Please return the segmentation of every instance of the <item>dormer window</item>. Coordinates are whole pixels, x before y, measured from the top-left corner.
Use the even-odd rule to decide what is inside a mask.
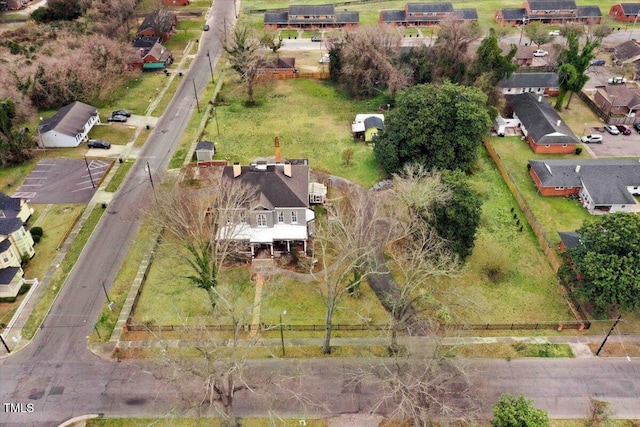
[[[265,227],[267,226],[266,217],[264,214],[258,214],[257,217],[257,226],[260,227]]]

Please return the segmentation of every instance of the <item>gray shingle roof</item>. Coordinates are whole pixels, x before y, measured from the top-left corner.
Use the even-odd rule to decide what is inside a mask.
[[[460,9],[456,9],[454,12],[456,16],[460,19],[465,20],[478,20],[478,14],[476,9],[474,8],[464,8]]]
[[[579,18],[596,17],[602,17],[602,13],[600,8],[598,7],[600,6],[591,5],[593,6],[579,6],[578,9],[578,16]]]
[[[559,10],[576,9],[577,7],[575,1],[571,0],[544,0],[540,1],[528,1],[530,10]]]
[[[9,239],[7,238],[6,238],[0,241],[0,254],[3,253],[8,250],[11,246],[12,245]]]
[[[640,161],[633,159],[586,159],[582,160],[528,160],[544,187],[584,187],[597,205],[627,204],[635,204],[635,199],[627,190],[627,186],[640,186]]]
[[[453,5],[449,2],[440,2],[436,3],[407,3],[406,8],[407,13],[449,13],[453,12]]]
[[[159,29],[162,33],[166,33],[170,31],[173,26],[177,16],[176,14],[170,11],[163,9],[159,9],[145,16],[145,18],[139,28],[138,32],[141,32],[147,29]]]
[[[614,48],[613,57],[618,61],[623,62],[630,59],[640,56],[640,45],[633,40],[628,41],[624,42]]]
[[[526,16],[526,10],[523,8],[508,8],[500,10],[502,11],[502,13],[503,19],[511,21],[512,20],[522,20],[522,18]]]
[[[288,12],[266,12],[264,15],[264,24],[287,24],[288,22]]]
[[[134,48],[150,48],[154,46],[155,44],[160,42],[160,37],[135,37],[132,43]]]
[[[335,14],[334,9],[335,11],[334,5],[290,5],[289,8],[289,15],[333,15]]]
[[[0,218],[0,235],[7,236],[12,233],[23,227],[22,219],[18,218]]]
[[[381,10],[380,13],[380,17],[382,22],[405,22],[405,10]]]
[[[581,234],[576,232],[558,232],[559,237],[564,244],[567,249],[571,249],[576,247],[580,244],[580,240]]]
[[[274,166],[272,165],[267,166],[266,170],[259,170],[252,166],[245,166],[241,167],[241,174],[236,178],[233,177],[233,166],[226,166],[223,171],[223,179],[240,179],[258,190],[260,197],[260,202],[267,207],[308,207],[308,192],[309,170],[308,165],[301,165],[291,164],[291,177],[284,176],[283,165]]]
[[[21,207],[21,198],[14,198],[9,196],[4,193],[0,192],[0,211],[4,212],[4,216],[8,218],[15,218],[20,211]]]
[[[8,268],[0,269],[0,285],[9,285],[16,275],[20,270],[20,267],[6,267]]]
[[[502,80],[497,84],[502,88],[528,88],[535,87],[554,88],[558,87],[558,75],[553,72],[547,72],[543,73],[513,73],[507,78]]]
[[[337,12],[335,16],[335,22],[338,23],[359,23],[359,12],[345,11],[343,12]]]
[[[53,130],[68,136],[75,136],[83,130],[84,126],[91,116],[97,116],[98,112],[96,108],[78,101],[76,101],[63,107],[51,118],[43,120],[40,126],[40,132],[44,133]]]
[[[201,150],[210,150],[210,151],[214,150],[214,143],[211,141],[201,141],[197,143],[196,147],[196,151]]]
[[[364,122],[365,129],[376,128],[382,130],[384,129],[384,124],[383,120],[378,117],[372,116],[365,119]]]
[[[505,96],[508,104],[518,117],[536,144],[549,144],[553,145],[564,144],[574,144],[580,141],[549,103],[543,98],[531,93],[524,93],[522,94]]]
[[[637,15],[640,11],[640,3],[620,3],[620,5],[624,11],[625,15]]]

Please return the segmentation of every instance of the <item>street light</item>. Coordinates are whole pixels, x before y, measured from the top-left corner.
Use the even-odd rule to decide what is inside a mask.
[[[629,35],[629,39],[627,40],[631,40],[633,32],[635,29],[635,28],[637,21],[640,16],[640,12],[639,10],[635,17],[632,30]]]
[[[284,337],[283,334],[283,327],[282,316],[287,314],[287,311],[285,310],[280,313],[280,330],[281,340],[282,356],[285,357]]]

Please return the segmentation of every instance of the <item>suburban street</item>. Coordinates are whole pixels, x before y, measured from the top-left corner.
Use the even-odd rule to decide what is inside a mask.
[[[160,181],[196,106],[193,84],[200,94],[211,81],[207,50],[216,63],[221,52],[217,29],[235,22],[235,7],[232,0],[216,0],[206,22],[213,28],[199,39],[200,49],[174,98],[157,124],[127,177],[111,202],[38,333],[27,347],[0,359],[0,426],[56,426],[68,419],[86,414],[103,414],[107,416],[206,416],[216,414],[210,409],[193,410],[195,400],[183,400],[185,389],[198,396],[201,384],[184,384],[181,373],[147,360],[126,359],[121,362],[94,354],[87,349],[87,340],[105,302],[101,281],[109,287],[117,275],[140,225],[146,205],[154,198],[147,163],[154,181]],[[640,358],[605,358],[543,359],[528,358],[508,361],[476,359],[469,362],[468,372],[478,386],[485,414],[501,392],[523,393],[554,418],[578,418],[586,415],[590,397],[610,402],[616,417],[640,419]],[[237,416],[265,415],[269,410],[283,417],[333,416],[345,413],[366,413],[381,392],[377,387],[352,387],[349,374],[354,367],[367,368],[371,360],[324,358],[320,359],[257,359],[247,361],[242,376],[251,389],[238,392],[233,406]],[[285,387],[273,389],[273,378],[282,379]]]

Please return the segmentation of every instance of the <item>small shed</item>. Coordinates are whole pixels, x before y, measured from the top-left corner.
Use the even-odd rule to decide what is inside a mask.
[[[374,136],[378,134],[378,132],[384,129],[384,114],[357,114],[351,126],[354,138],[358,139],[362,139],[368,142],[372,141]]]
[[[211,162],[215,153],[215,149],[214,142],[210,141],[200,141],[197,145],[195,150],[197,161],[198,163],[203,162]]]

